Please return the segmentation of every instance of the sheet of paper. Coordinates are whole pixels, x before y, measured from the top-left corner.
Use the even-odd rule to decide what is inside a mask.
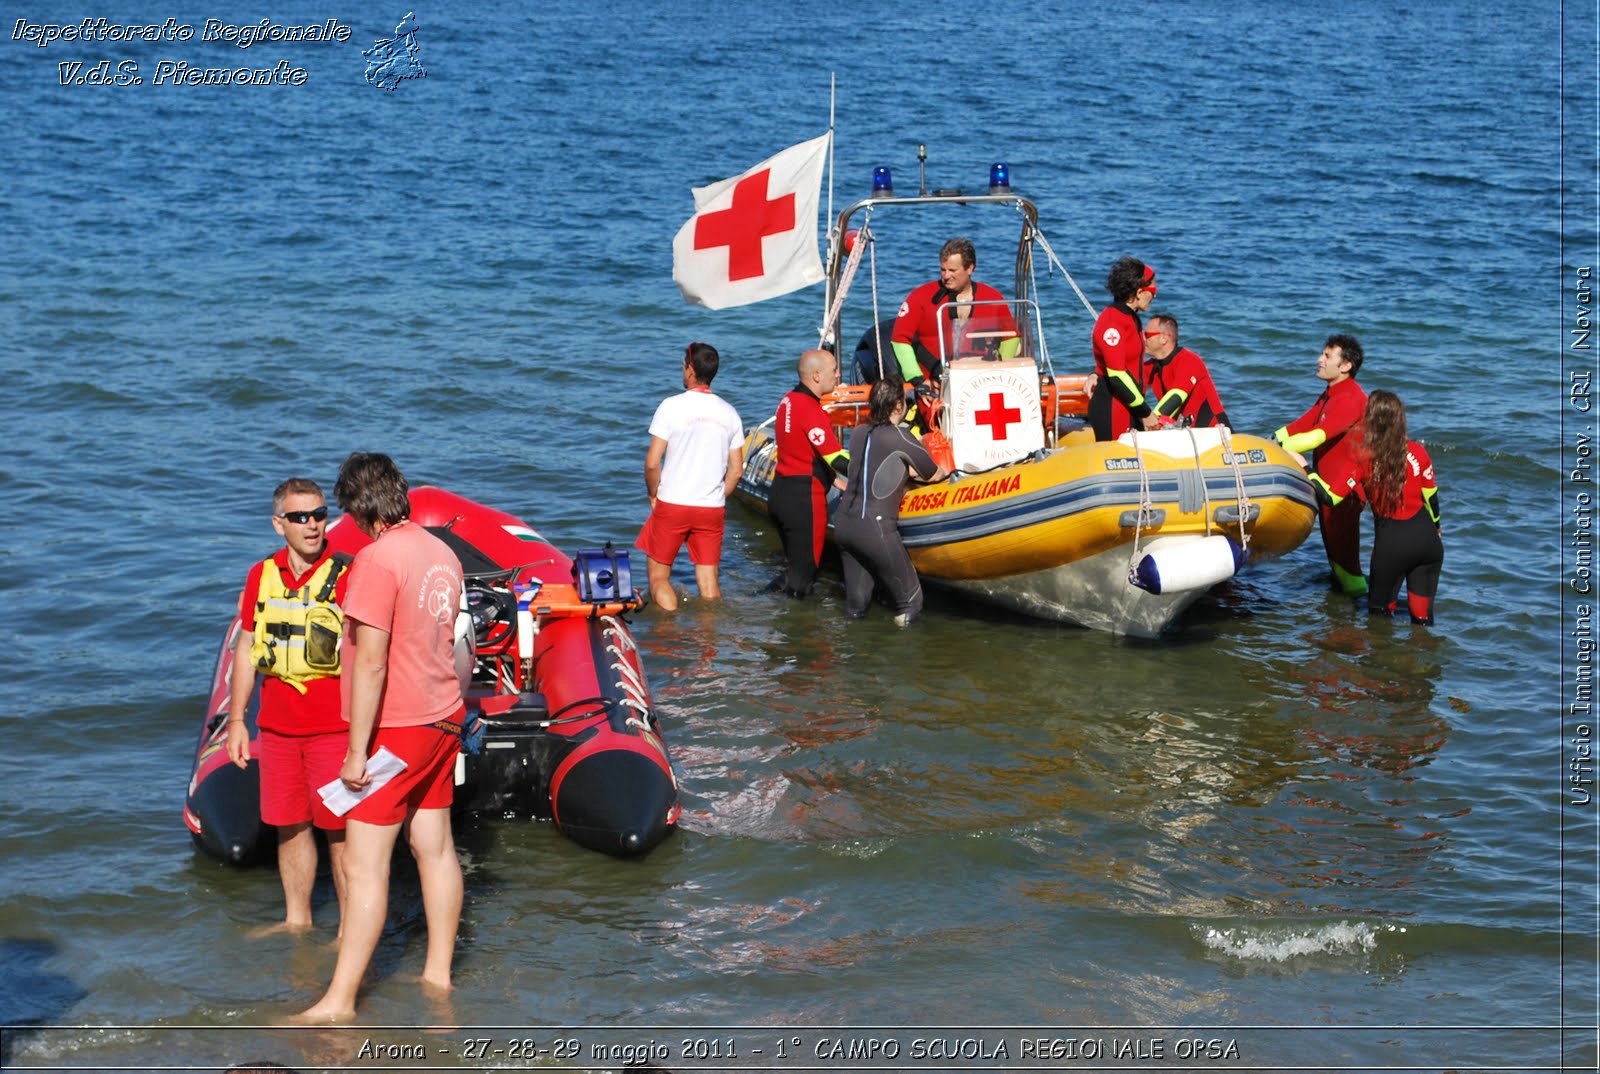
[[[398,773],[407,767],[406,762],[383,746],[367,760],[367,772],[371,778],[367,786],[357,792],[350,791],[338,778],[319,788],[318,792],[328,809],[336,815],[342,816],[362,800],[383,786]]]

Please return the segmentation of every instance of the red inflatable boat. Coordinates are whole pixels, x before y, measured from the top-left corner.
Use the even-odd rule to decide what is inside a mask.
[[[474,623],[477,662],[466,702],[486,720],[485,749],[457,759],[455,810],[552,819],[562,832],[585,847],[620,856],[640,855],[661,841],[674,827],[681,811],[676,781],[650,700],[640,657],[622,613],[639,607],[626,552],[582,552],[570,560],[519,519],[434,487],[411,490],[412,518],[449,543],[461,562]],[[230,763],[225,750],[232,654],[241,625],[235,616],[219,652],[184,815],[197,847],[225,861],[242,864],[270,853],[275,837],[259,818],[259,775],[254,758],[243,771]],[[334,549],[354,553],[369,540],[343,517],[327,531]],[[254,739],[256,699],[246,717]]]

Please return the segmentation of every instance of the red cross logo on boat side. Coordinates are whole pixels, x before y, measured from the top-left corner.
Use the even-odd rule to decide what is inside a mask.
[[[991,392],[989,398],[989,409],[975,412],[974,423],[980,425],[988,424],[991,428],[991,438],[995,440],[1007,439],[1006,431],[1009,424],[1020,422],[1022,414],[1020,409],[1005,406],[1005,398],[1003,392]]]
[[[795,226],[795,194],[791,192],[773,200],[767,198],[770,169],[765,169],[743,179],[735,185],[732,207],[700,216],[695,223],[694,249],[698,251],[726,246],[729,252],[728,278],[730,282],[763,276],[762,241],[766,236],[791,231]]]

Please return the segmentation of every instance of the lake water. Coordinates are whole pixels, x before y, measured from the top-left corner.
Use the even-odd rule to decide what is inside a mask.
[[[1595,244],[1595,13],[1557,4],[1228,4],[854,8],[848,5],[617,4],[417,10],[419,76],[386,92],[365,82],[363,53],[405,10],[124,9],[106,19],[194,26],[191,41],[34,43],[15,29],[101,12],[10,11],[0,49],[5,425],[0,787],[0,1020],[8,1069],[209,1069],[266,1058],[300,1069],[523,1066],[507,1042],[536,1039],[537,1065],[613,1069],[634,1058],[668,1069],[1054,1066],[1067,1069],[1595,1069],[1597,808],[1569,776],[1589,777],[1593,435],[1581,325]],[[685,305],[671,281],[671,239],[702,186],[827,129],[829,73],[838,73],[835,209],[865,194],[878,163],[911,190],[925,142],[929,185],[975,187],[1004,159],[1065,265],[1097,305],[1107,264],[1127,252],[1149,261],[1240,429],[1266,434],[1310,405],[1323,338],[1351,330],[1366,344],[1362,384],[1399,392],[1439,469],[1447,555],[1434,629],[1375,620],[1328,591],[1318,540],[1213,592],[1159,642],[1129,641],[935,599],[915,629],[844,621],[837,575],[804,604],[762,594],[781,556],[761,518],[731,511],[722,601],[634,624],[685,797],[682,831],[641,861],[611,861],[526,822],[483,821],[460,832],[467,890],[453,999],[438,1006],[416,989],[424,932],[413,871],[397,867],[392,914],[351,1031],[268,1029],[318,995],[332,968],[333,911],[323,882],[313,937],[248,936],[282,909],[272,869],[232,870],[192,852],[180,811],[214,655],[249,563],[273,549],[266,497],[292,471],[330,482],[349,450],[389,451],[409,474],[522,516],[566,550],[632,539],[644,517],[644,431],[691,338],[712,341],[725,361],[715,386],[751,423],[771,413],[823,314],[819,289],[717,314]],[[938,241],[960,230],[979,239],[979,278],[1008,288],[1014,223],[993,232],[977,212],[880,235],[883,306],[932,275]],[[1057,372],[1086,371],[1090,317],[1059,274],[1041,283]],[[265,16],[351,28],[347,42],[202,41],[206,19],[246,25]],[[303,85],[177,85],[160,65],[301,69]],[[134,62],[141,85],[63,85],[61,63]],[[360,1057],[367,1040],[432,1048],[428,1060]]]

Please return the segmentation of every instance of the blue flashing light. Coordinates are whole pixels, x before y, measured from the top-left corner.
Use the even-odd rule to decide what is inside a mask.
[[[893,196],[891,169],[887,166],[877,166],[873,172],[872,196]]]
[[[1001,194],[1010,192],[1009,172],[1009,164],[998,162],[992,165],[990,171],[990,194]]]

